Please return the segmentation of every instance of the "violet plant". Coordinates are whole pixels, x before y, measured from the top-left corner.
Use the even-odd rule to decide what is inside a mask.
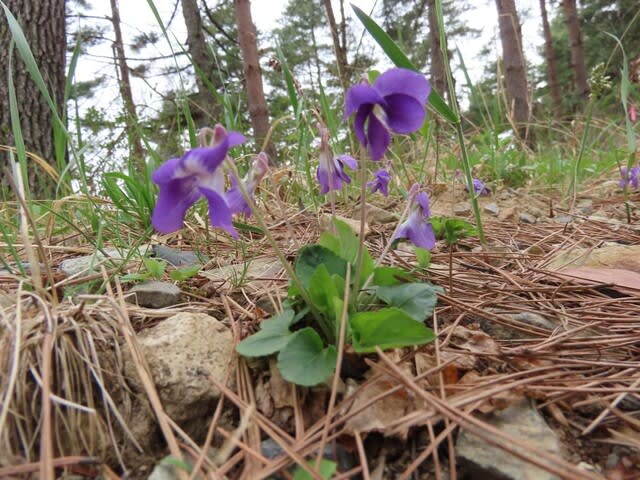
[[[362,232],[358,237],[348,225],[334,218],[334,231],[322,233],[317,243],[305,246],[299,250],[294,265],[295,273],[301,284],[291,284],[284,310],[274,317],[261,323],[260,330],[242,341],[236,349],[240,354],[251,357],[277,354],[279,368],[284,378],[300,385],[314,385],[327,379],[336,369],[339,348],[345,344],[362,353],[373,352],[377,348],[387,349],[423,344],[433,341],[433,332],[423,323],[431,315],[436,304],[439,288],[427,282],[420,282],[412,273],[400,268],[377,265],[364,245]],[[421,127],[426,117],[425,106],[430,89],[427,79],[411,70],[394,68],[380,75],[371,85],[365,80],[347,91],[345,101],[345,118],[354,116],[354,130],[361,145],[375,163],[383,159],[395,134],[408,134]],[[352,183],[346,169],[360,168],[362,180],[367,178],[365,157],[357,160],[347,155],[334,155],[329,147],[327,129],[320,126],[319,165],[316,174],[321,194],[329,194]],[[434,248],[435,238],[429,219],[428,195],[416,185],[412,191],[410,213],[406,221],[400,224],[390,243],[409,241],[422,248]],[[361,206],[365,209],[367,189],[387,195],[391,175],[387,169],[379,168],[370,182],[361,181],[362,197]],[[307,292],[310,304],[301,297],[303,291]],[[312,309],[319,313],[315,317],[308,314]],[[344,335],[339,334],[346,321]]]

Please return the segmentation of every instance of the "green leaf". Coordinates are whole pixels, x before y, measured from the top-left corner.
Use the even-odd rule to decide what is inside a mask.
[[[478,233],[477,228],[472,224],[464,219],[452,217],[441,217],[435,216],[430,218],[430,221],[434,230],[434,233],[437,239],[444,239],[448,245],[452,245],[461,239],[477,235]]]
[[[336,472],[337,468],[337,463],[326,459],[321,459],[319,470],[319,473],[322,478],[326,480],[330,479]],[[314,479],[308,472],[298,465],[294,472],[294,480],[309,480]],[[308,462],[308,464],[311,469],[314,469],[316,465],[316,460]]]
[[[431,263],[431,253],[429,250],[418,247],[416,247],[415,252],[418,264],[421,268],[428,268]]]
[[[320,237],[319,244],[327,248],[345,260],[351,263],[351,265],[355,265],[359,243],[359,240],[351,227],[346,223],[334,217],[334,223],[336,227],[337,236],[328,232],[324,232]],[[375,268],[375,264],[368,250],[364,248],[363,253],[360,288]]]
[[[405,68],[415,71],[419,71],[416,67],[393,40],[378,24],[359,8],[352,4],[351,6],[355,13],[366,29],[381,47],[390,60],[398,67]],[[448,121],[452,123],[458,123],[461,121],[458,117],[444,101],[441,95],[432,88],[429,98],[429,102],[433,109]]]
[[[307,327],[294,333],[288,343],[283,347],[278,356],[278,367],[284,379],[296,384],[304,386],[311,386],[319,384],[328,378],[335,370],[337,355],[334,345],[323,348],[322,339],[312,327]]]
[[[197,275],[201,268],[201,265],[194,265],[170,271],[169,274],[170,278],[175,281],[184,281],[189,279]]]
[[[261,330],[246,338],[237,345],[236,350],[239,354],[248,357],[256,357],[269,355],[281,351],[294,335],[288,328],[294,323],[294,310],[287,309],[271,318],[261,322]]]
[[[305,289],[309,288],[312,277],[319,265],[324,265],[330,275],[336,274],[344,278],[346,273],[347,262],[342,258],[329,249],[320,245],[308,245],[301,248],[297,255],[295,265],[295,271]]]
[[[408,283],[400,285],[381,286],[376,289],[376,296],[382,300],[390,306],[399,308],[408,314],[416,321],[421,322],[432,315],[433,310],[437,302],[437,297],[436,292],[442,291],[442,289],[429,283]]]
[[[403,269],[395,267],[381,266],[374,269],[374,275],[373,284],[379,286],[398,285],[414,281],[414,277],[408,272]]]
[[[166,263],[162,261],[155,260],[150,258],[142,258],[143,263],[146,269],[150,276],[157,279],[161,278],[164,273],[166,267]]]
[[[260,234],[264,234],[264,230],[258,227],[234,220],[232,223],[234,227],[241,231],[244,231],[252,233]]]
[[[308,291],[312,301],[315,307],[328,318],[332,320],[335,316],[334,305],[333,298],[340,298],[338,290],[335,281],[336,278],[341,279],[342,277],[330,275],[325,265],[319,265],[316,269],[310,280]],[[344,285],[344,280],[341,281]]]
[[[405,312],[395,307],[388,307],[376,311],[360,312],[351,316],[350,323],[352,334],[352,343],[356,352],[367,353],[375,351],[376,347],[386,349],[425,344],[431,342],[435,337],[431,329],[427,328],[423,323],[417,322]]]
[[[336,236],[328,232],[323,232],[320,236],[319,241],[318,239],[318,244],[330,250],[340,256],[340,242]]]
[[[120,281],[123,282],[128,282],[143,281],[148,279],[150,274],[146,273],[133,273],[131,274],[127,274],[120,277]]]

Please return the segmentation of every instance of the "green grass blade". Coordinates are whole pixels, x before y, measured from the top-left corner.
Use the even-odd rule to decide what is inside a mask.
[[[28,205],[31,198],[29,186],[26,151],[20,123],[20,118],[13,75],[13,56],[14,42],[12,39],[9,49],[9,67],[8,84],[9,102],[11,125],[19,165],[22,175],[22,182],[25,194],[25,199]],[[10,154],[10,160],[13,164],[13,156]],[[14,178],[17,184],[18,178]],[[17,189],[21,187],[16,184]]]
[[[381,47],[390,60],[398,67],[419,71],[416,67],[387,33],[372,19],[366,13],[356,6],[351,4],[353,10],[366,29]],[[429,98],[429,103],[433,109],[437,111],[443,118],[452,123],[456,123],[461,122],[459,118],[446,103],[440,94],[432,88]]]

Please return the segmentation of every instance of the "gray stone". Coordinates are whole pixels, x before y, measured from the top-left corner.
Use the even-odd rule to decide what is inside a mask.
[[[573,221],[573,217],[568,215],[561,215],[556,217],[555,216],[554,220],[556,223],[565,224],[571,223]]]
[[[103,248],[102,251],[97,250],[92,254],[79,257],[71,258],[62,261],[58,269],[67,276],[76,276],[80,277],[90,275],[99,271],[99,265],[106,263],[108,267],[118,266],[124,258],[134,258],[145,254],[149,247],[146,245],[138,247],[135,252],[125,251],[115,248]]]
[[[486,441],[462,429],[456,442],[456,454],[460,463],[464,478],[470,478],[488,480],[556,480],[558,477],[503,450],[489,445]],[[527,445],[546,451],[555,455],[562,455],[562,445],[557,435],[546,423],[535,407],[527,399],[512,405],[505,409],[484,416],[483,420],[500,431],[520,440]]]
[[[181,478],[178,474],[175,466],[161,463],[156,465],[151,473],[148,478],[148,480],[178,480]]]
[[[593,200],[591,199],[583,199],[578,202],[577,207],[578,211],[582,214],[588,216],[592,214],[593,212]]]
[[[172,265],[178,267],[192,266],[202,264],[208,262],[209,258],[205,255],[201,255],[189,250],[184,251],[175,249],[164,245],[153,245],[152,250],[155,257],[166,261]]]
[[[370,225],[378,225],[392,223],[397,222],[399,219],[398,215],[395,213],[373,205],[366,204],[366,222]],[[354,218],[356,215],[359,220],[359,208],[358,206],[354,212]]]
[[[497,216],[500,212],[500,209],[497,204],[493,203],[489,203],[484,206],[484,211],[486,212]]]
[[[461,204],[456,204],[453,209],[453,211],[454,215],[464,217],[462,216],[467,216],[471,215],[471,208],[469,204],[465,203],[459,203]]]
[[[503,315],[511,318],[516,321],[528,324],[535,327],[547,330],[554,330],[558,324],[537,313],[533,312],[521,312],[516,314],[503,314]]]
[[[536,217],[528,213],[524,212],[519,215],[519,221],[523,223],[529,224],[533,224],[536,223]]]
[[[280,275],[283,268],[278,258],[272,257],[262,257],[240,264],[227,265],[219,268],[202,271],[199,274],[219,284],[226,289],[232,289],[239,286],[246,288],[250,292],[259,292],[274,281],[272,280]]]
[[[537,218],[543,217],[545,215],[544,214],[543,210],[537,207],[533,206],[529,206],[527,209],[530,214]]]
[[[114,248],[106,248],[102,251],[97,251],[93,254],[84,256],[66,259],[62,261],[59,268],[61,272],[68,276],[72,276],[76,275],[81,276],[85,276],[97,272],[100,264],[105,262],[106,258],[117,260],[121,260],[122,256],[119,250]]]
[[[207,314],[183,312],[172,316],[138,334],[137,341],[142,355],[148,364],[150,373],[167,415],[176,422],[193,438],[203,439],[205,435],[220,392],[210,381],[210,376],[223,383],[233,355],[234,342],[231,331],[221,322]],[[145,391],[137,372],[136,365],[129,350],[124,348],[124,372],[133,391],[140,394],[133,406],[128,422],[137,439],[143,444],[153,440],[152,432],[157,431],[157,423],[153,412],[146,406]]]
[[[507,325],[499,324],[489,319],[479,319],[481,329],[492,337],[499,340],[516,340],[520,339],[531,338],[533,334],[514,327],[510,327]],[[521,324],[525,324],[545,330],[552,331],[558,326],[558,322],[555,322],[537,313],[531,312],[507,313],[500,311],[494,311],[504,317],[509,318]]]
[[[133,295],[127,296],[127,300],[132,303],[136,303],[140,306],[151,308],[162,308],[174,305],[180,303],[181,299],[181,291],[177,286],[172,283],[159,281],[149,281],[134,286],[128,292]]]

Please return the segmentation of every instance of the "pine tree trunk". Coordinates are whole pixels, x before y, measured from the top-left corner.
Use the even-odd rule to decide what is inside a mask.
[[[440,33],[438,26],[436,7],[436,0],[428,0],[428,15],[430,46],[430,52],[431,60],[430,65],[431,83],[435,90],[442,96],[448,95],[447,88],[444,58],[441,48]]]
[[[563,0],[563,6],[566,18],[566,22],[570,43],[571,59],[572,67],[574,74],[574,82],[578,95],[585,100],[589,97],[590,89],[587,79],[587,73],[585,61],[584,48],[579,20],[577,12],[576,0]]]
[[[5,4],[17,19],[22,28],[51,96],[56,103],[60,118],[65,118],[64,113],[65,58],[66,54],[65,0],[4,0]],[[53,131],[54,116],[29,74],[16,49],[14,47],[12,70],[17,99],[21,129],[27,151],[35,153],[52,165],[56,165],[56,156]],[[9,72],[9,47],[12,36],[10,32],[3,12],[0,11],[0,145],[15,146],[11,125],[7,76]],[[55,186],[51,178],[32,162],[28,163],[34,167],[29,170],[30,190],[34,197],[44,198],[53,196]],[[0,185],[5,187],[9,184],[5,176],[5,167],[9,166],[8,154],[0,151]]]
[[[118,80],[120,93],[124,103],[131,160],[139,172],[143,172],[145,167],[144,155],[145,155],[140,136],[137,131],[138,125],[138,118],[132,92],[129,73],[129,68],[127,64],[121,27],[118,4],[117,0],[110,0],[112,14],[111,19],[114,30],[115,40],[113,47],[117,63],[119,76]]]
[[[547,13],[546,4],[546,0],[540,0],[540,6],[544,37],[544,43],[545,55],[547,66],[547,70],[550,93],[556,118],[559,118],[562,114],[562,101],[557,74],[555,54],[553,48],[553,43],[550,26]]]
[[[238,30],[240,48],[242,53],[244,79],[247,93],[249,112],[257,146],[261,147],[268,133],[270,127],[269,114],[264,94],[261,72],[258,55],[256,30],[251,18],[250,0],[234,0],[236,19]],[[270,143],[266,149],[268,154],[275,159],[275,149]]]
[[[216,99],[209,89],[204,79],[211,80],[211,76],[213,71],[213,62],[206,45],[201,15],[197,0],[181,0],[183,15],[187,31],[187,45],[190,56],[196,72],[196,84],[198,92],[196,110],[193,115],[198,118],[204,115],[204,122],[212,126],[215,122],[215,118],[218,110]]]
[[[348,84],[348,64],[346,44],[341,44],[340,35],[331,3],[331,0],[323,0],[324,5],[331,32],[333,44],[337,62],[338,75],[340,83],[344,91],[346,91]]]
[[[522,37],[520,24],[514,0],[496,0],[499,19],[499,26],[503,55],[503,60],[509,113],[516,127],[519,137],[526,142],[528,133],[528,125],[530,118],[530,107],[525,63],[522,48]]]

